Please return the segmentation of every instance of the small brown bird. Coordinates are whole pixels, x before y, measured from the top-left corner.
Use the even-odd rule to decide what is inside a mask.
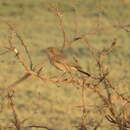
[[[74,70],[76,70],[88,76],[92,76],[88,73],[83,71],[79,65],[74,62],[70,62],[62,53],[62,51],[58,48],[53,47],[49,47],[47,50],[47,53],[49,57],[51,65],[52,64],[53,65],[58,69],[64,72],[70,72],[70,73]]]

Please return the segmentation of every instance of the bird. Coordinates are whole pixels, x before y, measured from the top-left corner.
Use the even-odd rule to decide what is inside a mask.
[[[63,72],[67,72],[72,73],[73,70],[77,71],[86,75],[90,77],[91,75],[87,72],[83,71],[79,65],[75,62],[73,62],[69,61],[65,55],[63,55],[62,50],[60,48],[52,47],[48,47],[46,51],[49,57],[50,63],[54,66],[59,70]]]

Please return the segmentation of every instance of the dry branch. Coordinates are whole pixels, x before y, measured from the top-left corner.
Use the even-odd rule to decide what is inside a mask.
[[[30,67],[32,70],[33,65],[32,61],[31,56],[28,50],[27,45],[26,45],[21,37],[11,24],[10,25],[7,21],[6,23],[9,27],[11,31],[15,33],[16,37],[19,39],[21,44],[25,50],[25,51],[27,55],[30,63]],[[9,40],[10,47],[12,47],[12,42],[11,44],[12,37],[10,37]]]

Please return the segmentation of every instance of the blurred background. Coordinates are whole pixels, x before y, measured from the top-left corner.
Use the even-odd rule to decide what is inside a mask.
[[[117,43],[115,47],[104,63],[108,66],[110,73],[110,77],[114,85],[118,86],[119,91],[127,96],[129,94],[130,86],[130,68],[130,32],[119,28],[114,28],[113,25],[121,25],[130,24],[130,1],[128,0],[83,0],[12,0],[0,0],[0,46],[8,44],[8,36],[10,32],[9,28],[5,22],[7,22],[13,26],[21,36],[28,48],[34,64],[44,63],[43,74],[45,74],[53,76],[63,74],[51,65],[50,64],[47,56],[44,52],[45,49],[52,46],[57,47],[61,47],[63,43],[63,39],[62,32],[59,25],[59,20],[50,7],[58,7],[63,14],[62,18],[63,18],[64,27],[68,40],[72,40],[74,37],[91,32],[95,32],[95,30],[102,28],[106,28],[102,31],[98,32],[87,37],[90,44],[94,47],[100,50],[110,46],[114,39],[117,39]],[[81,113],[80,109],[75,106],[81,105],[81,99],[80,94],[82,92],[72,85],[62,84],[54,84],[47,82],[43,82],[33,77],[32,77],[18,85],[16,94],[15,95],[15,101],[19,117],[22,119],[28,118],[27,123],[43,124],[56,129],[57,130],[76,130],[75,126],[80,122]],[[0,56],[0,70],[1,74],[0,79],[0,86],[6,86],[18,79],[23,75],[24,70],[12,53],[8,53],[8,54]],[[85,71],[95,74],[97,69],[95,62],[82,40],[80,40],[69,46],[67,46],[63,53],[71,59],[76,58]],[[4,126],[12,116],[8,108],[8,103],[5,98],[1,98],[1,103],[4,107],[0,114],[0,120]],[[90,98],[88,100],[87,98],[88,106],[95,105],[100,101],[97,97],[97,95],[92,94],[89,90],[86,95]],[[93,125],[94,122],[98,121],[97,116],[100,118],[99,113],[93,109],[89,114],[88,118],[92,120],[89,123]],[[12,40],[26,60],[24,50],[17,37]],[[101,129],[106,130],[114,128],[106,120],[103,120],[103,125]],[[112,29],[106,29],[108,27],[112,27]],[[126,29],[130,30],[130,28]]]

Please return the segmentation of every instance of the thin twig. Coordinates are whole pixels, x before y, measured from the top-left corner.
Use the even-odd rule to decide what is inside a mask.
[[[31,57],[27,47],[23,40],[16,30],[15,30],[13,26],[7,22],[6,23],[9,27],[16,35],[16,37],[20,40],[21,44],[24,48],[29,60],[30,64],[30,68],[32,69],[32,65],[33,65]],[[10,42],[9,41],[9,43],[10,43]],[[12,45],[12,44],[11,43],[11,45]]]
[[[63,43],[62,48],[63,50],[66,44],[67,40],[67,39],[64,27],[63,20],[63,14],[58,7],[51,7],[51,11],[52,9],[53,13],[55,13],[55,14],[58,18],[59,19],[59,23],[63,36]]]

